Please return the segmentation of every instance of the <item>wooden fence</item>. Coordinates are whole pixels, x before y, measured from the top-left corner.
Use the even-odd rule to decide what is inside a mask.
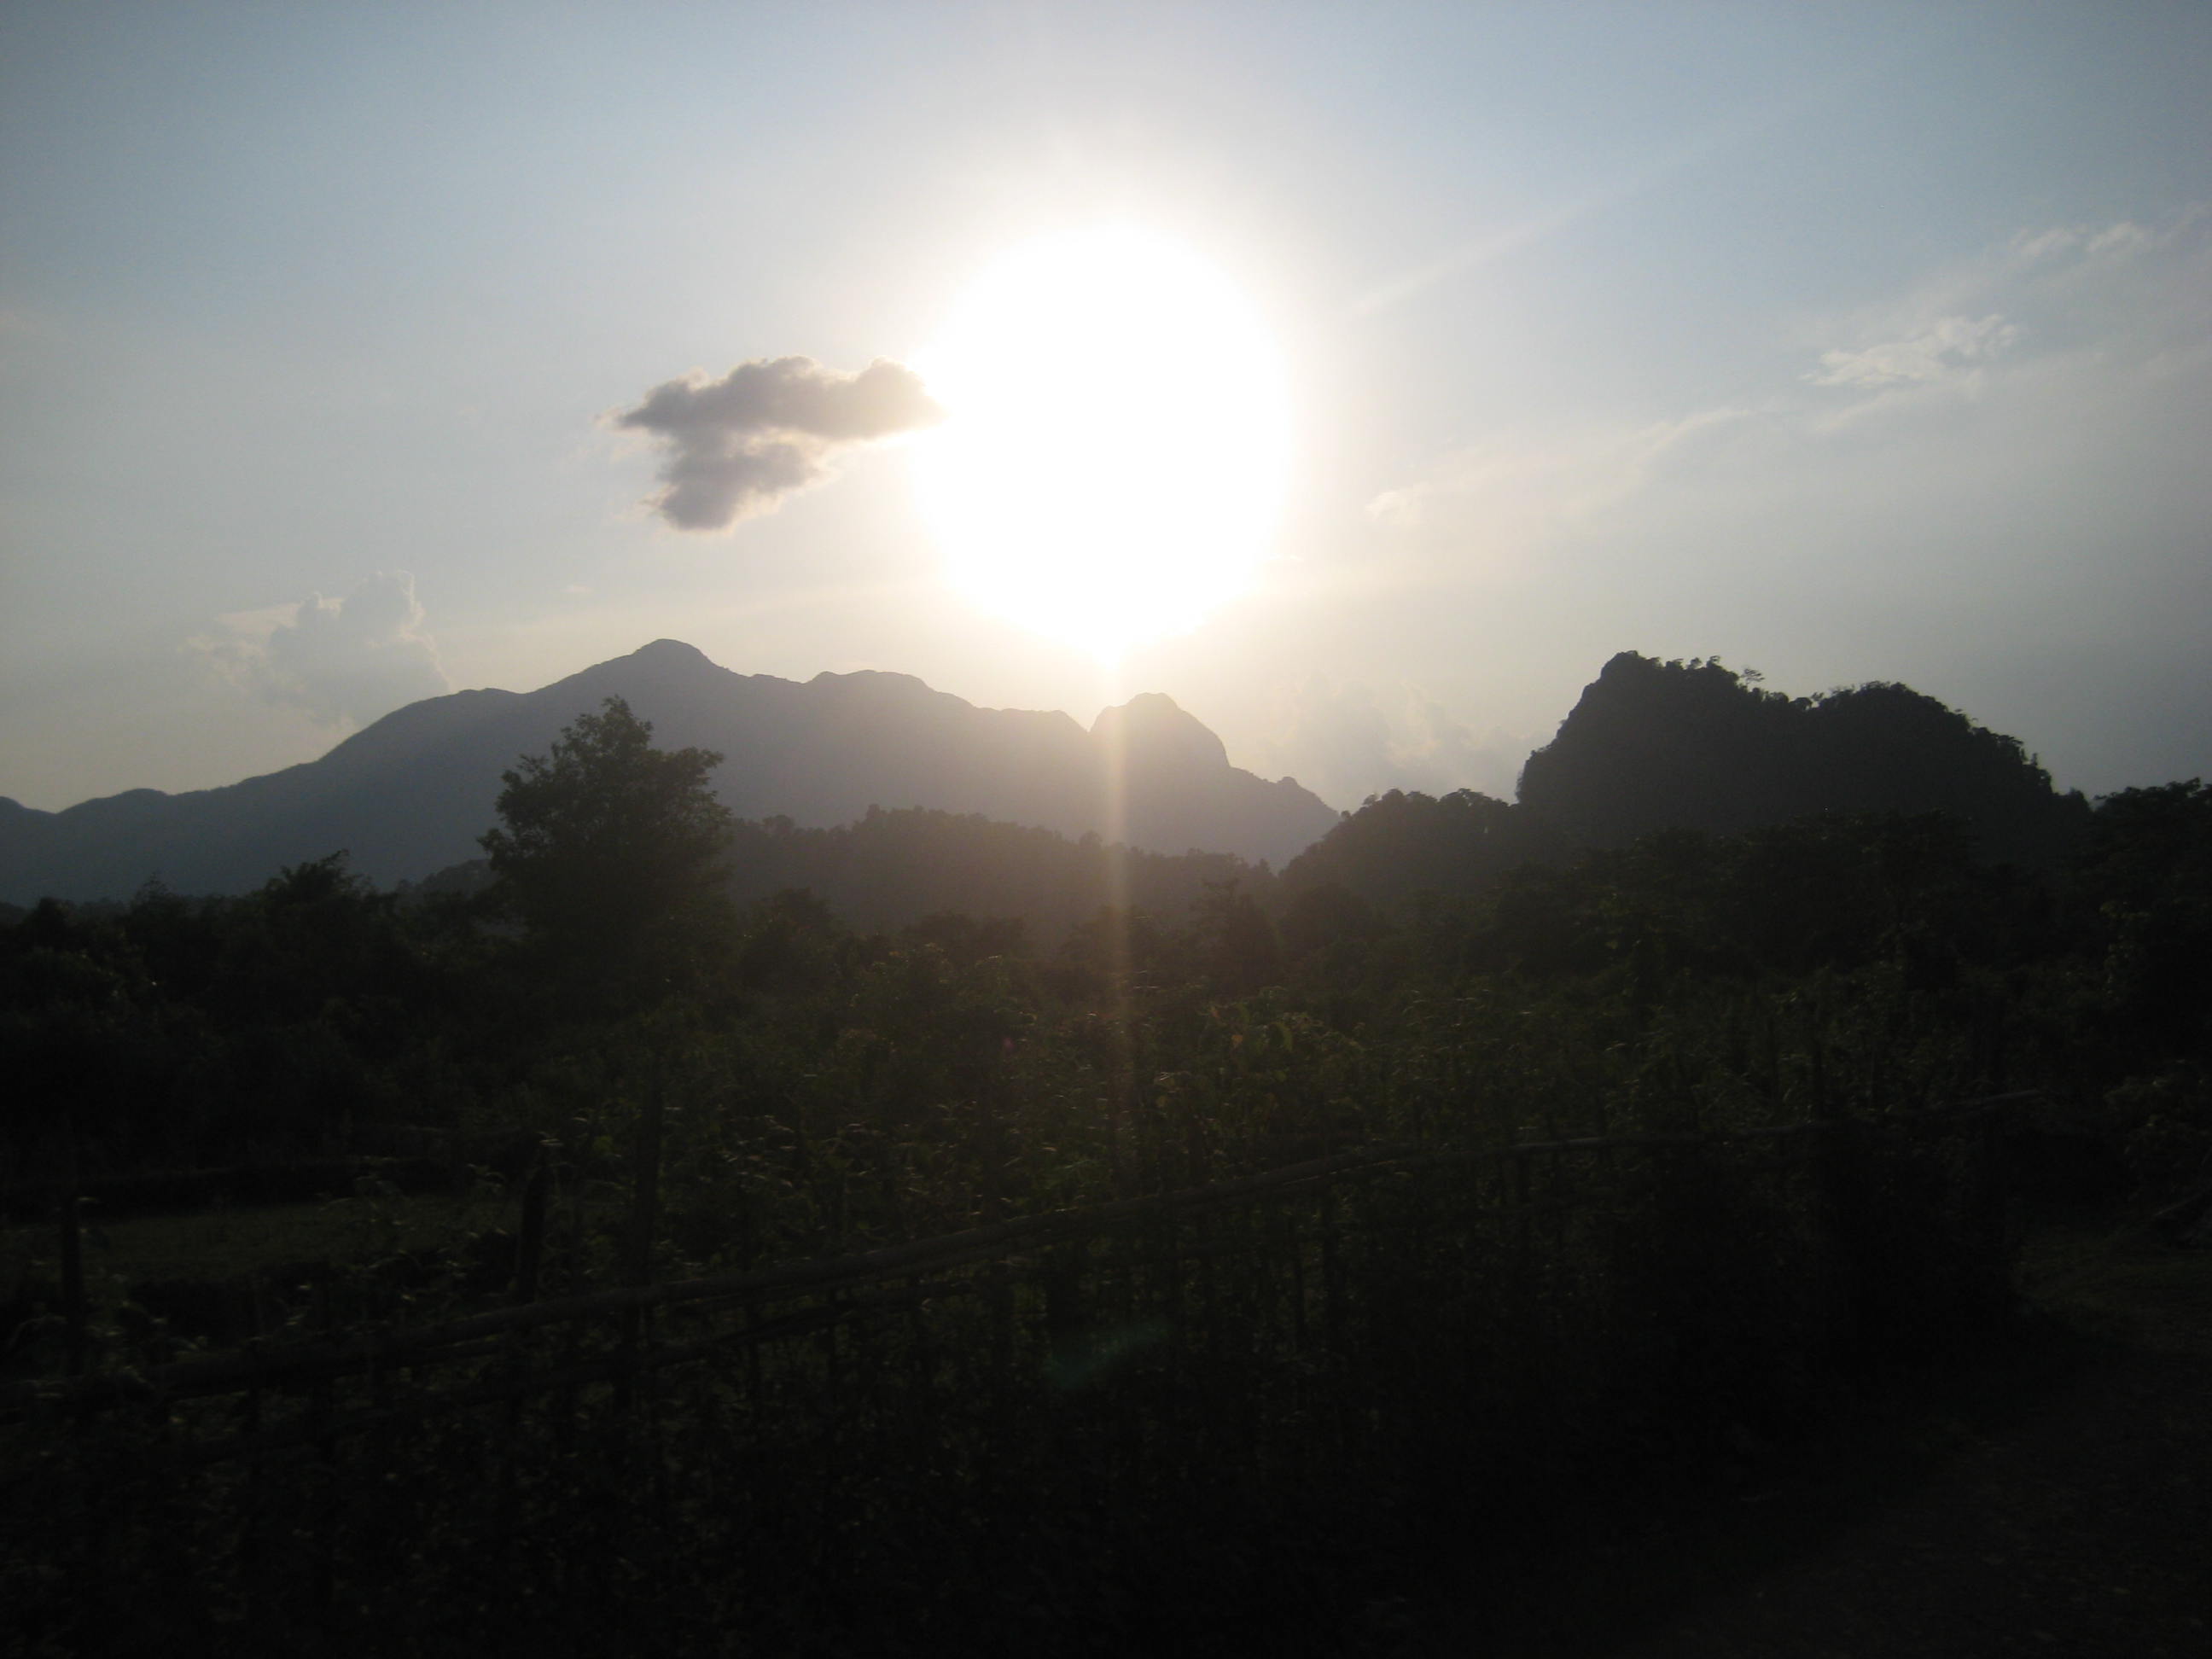
[[[1602,1187],[1575,1182],[1577,1164],[1594,1158],[1611,1170],[1621,1157],[1792,1140],[1856,1126],[1833,1119],[1727,1132],[1568,1139],[1464,1150],[1367,1146],[1243,1178],[1091,1206],[1024,1216],[938,1237],[737,1273],[625,1287],[543,1302],[535,1297],[536,1258],[544,1228],[544,1182],[526,1190],[514,1304],[436,1324],[375,1329],[333,1340],[263,1345],[174,1364],[13,1384],[0,1391],[0,1412],[65,1404],[79,1413],[274,1390],[482,1363],[502,1352],[501,1340],[554,1326],[586,1326],[671,1309],[697,1317],[744,1313],[805,1300],[820,1303],[819,1317],[854,1318],[894,1304],[980,1291],[983,1279],[953,1277],[984,1264],[1005,1265],[1150,1223],[1174,1227],[1179,1220],[1379,1181],[1415,1179],[1486,1166],[1510,1172],[1510,1193],[1492,1192],[1468,1213],[1515,1218],[1524,1246],[1537,1215],[1558,1216],[1601,1197]],[[741,1328],[682,1345],[641,1348],[634,1340],[599,1364],[605,1376],[624,1369],[652,1369],[775,1340],[819,1322],[786,1313],[772,1326],[754,1317]],[[1917,1114],[1911,1128],[1947,1127],[2041,1097],[2026,1090]],[[463,1405],[576,1384],[574,1366],[556,1374],[520,1370],[493,1392],[471,1387]],[[74,1214],[65,1210],[62,1227],[65,1299],[82,1304],[82,1281],[67,1266],[82,1258]],[[344,1433],[348,1420],[333,1418],[322,1431]]]
[[[1255,1504],[1348,1503],[1352,1485],[1570,1455],[1579,1441],[1660,1431],[1644,1415],[1690,1410],[1737,1422],[1882,1321],[1947,1320],[2002,1290],[1987,1283],[2005,1200],[1984,1131],[2018,1095],[1916,1117],[1461,1148],[1366,1147],[1188,1190],[1011,1219],[944,1237],[740,1273],[536,1300],[543,1185],[526,1212],[514,1301],[446,1322],[338,1333],[161,1364],[14,1384],[0,1398],[17,1446],[9,1503],[104,1541],[58,1559],[49,1588],[88,1619],[86,1588],[131,1516],[161,1503],[227,1516],[201,1540],[139,1537],[137,1571],[246,1606],[252,1577],[290,1559],[308,1617],[404,1576],[380,1556],[394,1530],[499,1540],[510,1583],[528,1583],[536,1516],[574,1517],[606,1447],[609,1504],[653,1535],[663,1564],[744,1540],[741,1562],[716,1559],[717,1616],[803,1620],[790,1584],[861,1589],[957,1564],[1012,1516],[1039,1535],[1093,1534],[1169,1504],[1232,1524]]]

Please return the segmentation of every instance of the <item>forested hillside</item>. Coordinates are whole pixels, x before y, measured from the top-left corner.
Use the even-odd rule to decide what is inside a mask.
[[[1581,844],[1616,845],[1660,828],[1686,828],[1732,833],[1822,812],[1948,812],[1971,828],[1983,856],[2046,866],[2058,858],[2085,818],[2088,804],[2078,795],[2061,795],[2020,740],[1989,731],[1933,699],[1902,685],[1875,682],[1811,696],[1790,696],[1712,661],[1662,663],[1626,652],[1609,660],[1548,745],[1531,755],[1520,779],[1519,803]]]

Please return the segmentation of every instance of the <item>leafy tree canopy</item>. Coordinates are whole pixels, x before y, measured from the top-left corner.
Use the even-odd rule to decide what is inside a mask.
[[[580,715],[542,756],[528,756],[506,774],[496,808],[503,823],[481,837],[497,883],[498,901],[536,933],[586,953],[623,955],[678,921],[720,907],[723,859],[732,835],[732,816],[715,797],[708,778],[723,757],[696,747],[669,751],[651,745],[652,726],[635,716],[623,699],[608,698],[599,714]]]

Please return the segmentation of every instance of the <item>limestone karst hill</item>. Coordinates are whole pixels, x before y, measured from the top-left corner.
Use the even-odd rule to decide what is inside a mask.
[[[1656,830],[1685,830],[1729,836],[1829,815],[1943,814],[1957,823],[1974,856],[1988,861],[2051,868],[2089,827],[2091,806],[2078,793],[2061,793],[2024,745],[1905,685],[1877,682],[1811,696],[1789,696],[1714,662],[1663,662],[1625,652],[1608,660],[1547,744],[1528,758],[1515,805],[1464,791],[1437,798],[1394,792],[1370,801],[1285,868],[1285,890],[1293,895],[1335,887],[1371,903],[1394,903],[1419,893],[1479,892],[1518,865],[1625,845]]]
[[[1990,731],[1934,698],[1899,684],[1875,682],[1806,697],[1771,690],[1716,662],[1665,663],[1624,652],[1607,662],[1548,744],[1530,756],[1519,781],[1520,804],[1589,845],[1620,845],[1655,830],[1683,828],[1729,835],[1820,813],[1947,812],[1970,826],[1984,857],[2033,865],[2051,863],[2087,822],[2088,805],[2081,796],[2056,792],[2048,774],[2017,738]]]

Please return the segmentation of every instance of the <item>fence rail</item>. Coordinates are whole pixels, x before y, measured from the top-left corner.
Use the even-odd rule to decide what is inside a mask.
[[[1835,1119],[1723,1131],[1563,1139],[1484,1147],[1434,1150],[1409,1146],[1362,1146],[1247,1176],[1074,1209],[1024,1216],[935,1237],[734,1273],[612,1289],[556,1299],[532,1300],[433,1325],[380,1328],[332,1342],[247,1345],[243,1350],[148,1368],[13,1383],[0,1392],[0,1413],[63,1403],[82,1411],[252,1392],[498,1357],[504,1340],[544,1328],[679,1308],[734,1311],[788,1300],[796,1295],[841,1297],[890,1280],[922,1279],[1083,1238],[1141,1217],[1189,1215],[1362,1182],[1537,1158],[1689,1149],[1805,1137],[1840,1127]],[[586,1368],[611,1377],[625,1369],[647,1370],[779,1336],[780,1324],[668,1349],[611,1356]],[[575,1385],[578,1367],[571,1363],[510,1378],[489,1393],[481,1382],[463,1389],[468,1403]],[[2026,1090],[1929,1109],[1914,1119],[1925,1124],[1950,1121],[2037,1099],[2040,1091]],[[1524,1194],[1520,1204],[1495,1207],[1494,1213],[1533,1214]],[[363,1413],[362,1423],[386,1420],[386,1407]],[[346,1432],[349,1421],[325,1423],[322,1434]],[[1572,1209],[1579,1200],[1571,1197],[1545,1207]]]

